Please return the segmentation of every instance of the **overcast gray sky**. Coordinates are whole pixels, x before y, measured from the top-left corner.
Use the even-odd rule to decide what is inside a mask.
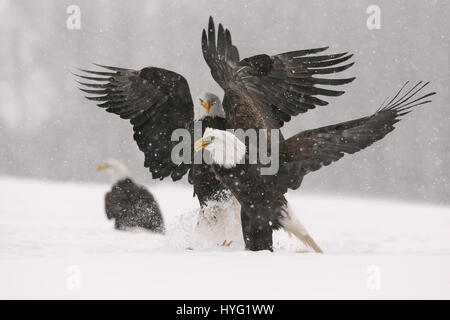
[[[329,105],[301,115],[288,124],[283,132],[288,136],[302,130],[367,115],[376,110],[384,99],[395,92],[405,81],[431,80],[430,89],[438,92],[432,103],[408,115],[393,133],[370,148],[310,175],[305,178],[302,189],[309,192],[352,193],[362,196],[376,196],[450,203],[450,147],[449,46],[450,42],[449,1],[149,1],[61,1],[1,0],[0,7],[2,76],[0,80],[0,174],[48,179],[86,181],[106,181],[105,177],[98,176],[95,171],[96,164],[108,156],[125,161],[138,182],[154,183],[142,165],[143,159],[132,138],[131,126],[127,122],[97,108],[78,91],[70,71],[75,67],[88,67],[93,62],[139,69],[146,66],[158,66],[178,72],[187,78],[194,96],[201,91],[222,93],[211,77],[201,54],[200,44],[201,30],[206,26],[209,14],[229,28],[242,57],[261,53],[274,54],[287,51],[330,45],[330,52],[352,51],[356,65],[344,73],[358,78],[346,88],[346,94],[330,100]],[[66,27],[67,7],[75,4],[81,8],[81,30],[70,30]],[[367,28],[367,6],[377,4],[381,11],[381,29],[372,31]]]

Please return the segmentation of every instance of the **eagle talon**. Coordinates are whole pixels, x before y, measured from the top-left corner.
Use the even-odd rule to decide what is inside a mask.
[[[221,246],[226,247],[230,247],[233,242],[233,241],[226,242],[228,241],[224,240],[222,244],[221,245]]]

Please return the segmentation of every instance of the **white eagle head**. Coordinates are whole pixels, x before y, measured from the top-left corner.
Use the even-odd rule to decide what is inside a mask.
[[[126,166],[121,162],[117,160],[109,158],[100,164],[99,163],[97,170],[99,171],[103,171],[107,172],[110,177],[111,184],[112,183],[114,183],[120,180],[122,180],[128,177],[128,170]]]
[[[245,158],[246,150],[246,145],[232,133],[227,131],[209,128],[206,128],[202,138],[196,141],[194,147],[195,151],[206,150],[210,155],[213,162],[226,168],[230,168],[235,166],[240,163],[242,163]]]
[[[203,119],[207,117],[213,117],[211,118],[218,117],[225,118],[225,112],[219,97],[214,94],[207,92],[203,92],[195,98],[194,103],[194,120],[198,121]]]

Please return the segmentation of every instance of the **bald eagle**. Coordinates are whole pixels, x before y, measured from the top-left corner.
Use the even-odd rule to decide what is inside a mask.
[[[199,201],[202,208],[215,201],[218,202],[229,200],[230,194],[226,191],[228,190],[219,180],[215,178],[215,174],[212,170],[210,165],[203,163],[197,164],[193,162],[189,175],[189,182],[193,184],[194,190],[194,195],[197,195]],[[206,127],[208,127],[223,130],[227,129],[227,123],[224,110],[219,97],[211,93],[204,92],[198,95],[194,104],[194,122],[201,122],[202,136]]]
[[[178,142],[170,140],[174,129],[184,128],[192,132],[198,111],[210,113],[213,99],[211,94],[202,95],[192,100],[187,80],[177,73],[157,67],[148,67],[139,71],[130,69],[98,65],[108,71],[81,70],[87,75],[78,75],[89,82],[80,82],[89,99],[99,102],[98,106],[131,121],[134,132],[134,138],[145,157],[144,167],[148,167],[154,179],[163,179],[170,176],[176,182],[189,171],[189,180],[194,186],[194,192],[202,205],[216,193],[228,189],[241,203],[241,221],[246,247],[251,250],[272,250],[272,231],[281,227],[294,234],[307,245],[318,252],[322,251],[291,211],[284,196],[288,189],[295,189],[299,187],[305,175],[341,158],[346,153],[354,153],[382,138],[393,129],[393,125],[413,107],[429,102],[426,98],[434,93],[411,100],[424,86],[419,83],[403,95],[398,94],[385,106],[371,116],[331,126],[302,132],[286,140],[281,135],[280,150],[280,169],[276,175],[263,177],[260,173],[262,166],[258,164],[242,166],[234,163],[221,163],[218,151],[211,153],[211,149],[216,150],[231,140],[238,145],[233,136],[225,135],[225,141],[220,138],[224,128],[244,129],[280,129],[291,117],[329,103],[323,98],[343,95],[344,91],[329,88],[351,83],[355,78],[328,78],[323,76],[343,72],[354,64],[346,62],[353,56],[347,52],[335,54],[323,54],[328,47],[293,51],[274,55],[261,54],[240,60],[238,48],[232,42],[230,32],[219,23],[217,34],[212,17],[207,30],[203,30],[201,40],[202,53],[214,79],[224,91],[221,108],[210,120],[222,120],[208,125],[212,128],[203,132],[203,139],[195,145],[197,150],[203,149],[212,156],[214,161],[212,166],[171,162],[171,151]],[[243,144],[234,151],[241,157],[247,157],[248,147]]]
[[[194,192],[202,207],[210,200],[214,200],[227,189],[215,176],[210,166],[181,163],[174,163],[171,159],[171,151],[178,141],[171,141],[172,131],[181,128],[189,130],[193,134],[195,120],[202,120],[203,124],[217,129],[232,128],[279,128],[294,116],[316,107],[329,104],[319,96],[329,97],[342,95],[344,91],[317,87],[317,85],[330,86],[338,86],[351,82],[355,78],[334,79],[313,77],[344,71],[354,63],[339,65],[353,57],[346,53],[319,55],[315,54],[325,51],[327,47],[289,52],[272,56],[263,54],[240,60],[238,49],[232,44],[230,32],[219,25],[217,43],[215,36],[215,29],[213,20],[210,16],[207,37],[204,29],[202,36],[202,52],[214,78],[224,90],[225,94],[222,103],[216,95],[206,93],[193,100],[186,79],[178,73],[157,67],[148,67],[137,70],[108,66],[96,65],[108,71],[96,71],[79,69],[86,74],[76,75],[83,80],[79,82],[82,86],[81,90],[89,94],[86,98],[98,102],[98,106],[125,119],[129,119],[134,131],[134,139],[145,156],[144,166],[148,168],[154,179],[164,179],[170,176],[174,182],[179,180],[189,171],[189,182],[193,184]],[[194,118],[194,111],[200,115],[202,110],[206,111],[204,118]],[[214,100],[221,110],[214,113]]]
[[[112,184],[112,189],[105,195],[105,210],[108,219],[114,219],[116,230],[126,230],[134,228],[142,228],[157,233],[164,233],[165,229],[163,218],[159,208],[158,204],[150,192],[146,188],[135,183],[128,175],[128,170],[124,164],[114,159],[109,159],[99,165],[97,171],[106,171],[110,176]]]
[[[416,95],[427,85],[420,82],[403,94],[401,93],[405,86],[384,106],[370,116],[320,128],[301,132],[286,140],[280,142],[279,149],[280,168],[276,175],[261,175],[262,164],[249,164],[249,155],[245,144],[241,141],[231,132],[209,128],[205,130],[203,137],[195,142],[195,150],[205,150],[210,153],[213,161],[212,167],[218,179],[229,188],[241,204],[241,217],[244,239],[247,248],[251,250],[272,250],[272,232],[277,229],[282,228],[295,235],[308,246],[318,252],[323,252],[299,221],[289,209],[287,201],[284,195],[289,189],[296,189],[300,186],[304,176],[342,158],[345,153],[352,154],[365,148],[384,137],[394,129],[394,124],[415,107],[431,102],[426,99],[436,93],[426,94],[417,98]]]

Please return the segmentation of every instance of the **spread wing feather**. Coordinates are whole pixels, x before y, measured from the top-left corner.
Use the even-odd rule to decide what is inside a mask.
[[[94,71],[79,69],[85,74],[77,75],[80,79],[81,90],[90,95],[87,99],[98,102],[98,106],[104,108],[109,112],[119,115],[122,119],[128,119],[133,126],[134,134],[134,139],[145,156],[145,167],[149,168],[153,178],[163,179],[171,174],[172,180],[178,180],[189,170],[190,166],[183,164],[177,165],[171,161],[171,151],[176,142],[171,141],[172,132],[176,129],[184,128],[192,131],[193,113],[193,104],[188,84],[185,78],[174,72],[160,68],[152,67],[145,68],[139,71],[115,67],[96,65],[109,71]]]
[[[268,127],[279,128],[293,116],[303,113],[318,106],[323,106],[329,104],[323,97],[341,96],[345,91],[319,87],[317,85],[328,86],[339,86],[353,81],[356,78],[347,78],[337,79],[314,77],[316,76],[332,74],[341,72],[351,67],[353,63],[341,64],[348,61],[353,55],[346,53],[323,55],[314,55],[325,51],[328,47],[294,51],[271,56],[264,54],[256,55],[239,61],[239,55],[237,49],[232,43],[230,31],[226,30],[219,24],[217,35],[217,42],[214,22],[210,16],[208,31],[203,30],[202,37],[202,49],[205,60],[210,67],[212,76],[225,91],[225,95],[233,90],[232,96],[241,95],[238,101],[249,101],[242,96],[252,99],[253,104],[257,106]],[[247,105],[231,101],[226,107],[243,108],[234,114],[253,112]]]
[[[407,83],[398,92],[387,104],[383,104],[377,112],[370,116],[316,129],[304,131],[282,142],[280,146],[280,170],[277,178],[279,184],[287,188],[295,189],[299,187],[303,178],[307,173],[315,171],[340,159],[346,154],[353,154],[371,145],[384,137],[394,129],[394,124],[400,121],[402,116],[406,115],[415,107],[431,102],[428,98],[436,93],[432,92],[418,97],[416,96],[428,83],[420,82],[402,94]]]

